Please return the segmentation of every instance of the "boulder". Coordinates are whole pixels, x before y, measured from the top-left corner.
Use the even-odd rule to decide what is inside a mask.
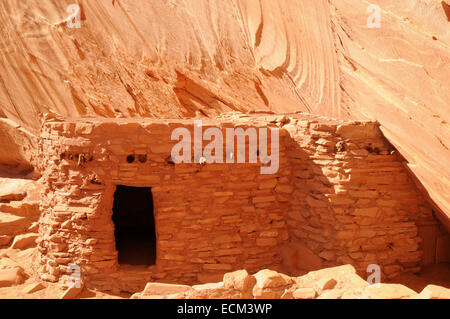
[[[313,299],[315,298],[317,294],[315,290],[312,288],[297,288],[292,294],[293,298],[296,299]]]
[[[240,291],[240,299],[252,299],[253,295],[252,290],[256,283],[256,277],[249,275],[247,271],[244,269],[242,270],[238,270],[230,273],[226,273],[223,278],[224,287],[228,289],[234,289]]]
[[[4,287],[8,287],[16,285],[23,283],[24,279],[24,272],[22,268],[11,268],[13,269],[8,269],[0,270],[0,288]]]
[[[421,299],[450,299],[450,289],[445,288],[440,286],[432,285],[427,285],[416,297],[416,298]]]
[[[28,234],[18,235],[15,237],[13,242],[10,248],[15,249],[24,249],[31,248],[36,246],[36,239],[38,238],[38,234],[36,233],[30,233]]]
[[[391,284],[382,283],[370,285],[366,287],[363,293],[362,298],[375,299],[407,299],[416,297],[417,293],[411,289],[407,287],[400,284]]]
[[[369,286],[367,282],[356,274],[355,268],[351,265],[344,265],[340,266],[332,267],[310,272],[303,276],[297,277],[295,280],[298,287],[315,288],[320,295],[324,290],[335,289],[342,289],[345,291],[352,291],[356,289],[363,289]]]
[[[290,277],[284,276],[275,271],[267,269],[264,269],[255,274],[256,283],[253,288],[253,294],[254,298],[259,299],[278,299],[282,296],[286,289],[292,285],[294,281]]]

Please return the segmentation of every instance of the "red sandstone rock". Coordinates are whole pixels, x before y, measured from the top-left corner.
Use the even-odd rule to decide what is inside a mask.
[[[13,235],[25,231],[28,223],[25,217],[19,216],[14,215],[9,213],[0,212],[0,230],[1,230],[3,234],[9,234],[3,236]],[[4,237],[3,241],[7,241],[8,237]]]
[[[450,299],[450,289],[434,285],[427,285],[416,297],[416,298],[421,299]]]
[[[37,246],[36,245],[36,239],[37,239],[39,235],[35,233],[28,233],[30,234],[18,235],[16,236],[13,241],[11,248],[16,249],[25,249],[33,247]]]
[[[208,284],[196,285],[192,286],[192,289],[187,291],[186,294],[186,299],[232,299],[239,298],[240,292],[234,289],[228,289],[224,287],[224,282],[218,283],[212,283]]]
[[[406,287],[399,284],[391,284],[382,283],[378,284],[371,285],[365,288],[363,294],[366,298],[373,299],[409,299],[417,296],[416,292]]]
[[[356,274],[355,268],[350,265],[342,265],[344,266],[333,267],[311,272],[305,275],[296,278],[296,286],[301,287],[314,288],[320,295],[328,290],[333,290],[340,291],[340,296],[346,291],[351,291],[359,289],[363,289],[369,286],[367,282]],[[332,293],[336,295],[336,292]]]
[[[84,20],[106,15],[111,24],[124,21],[120,12],[125,12],[135,23],[111,30],[102,23],[88,23],[82,33],[66,28],[61,18],[64,6],[43,4],[5,5],[5,23],[0,29],[7,37],[3,60],[15,62],[3,65],[0,109],[0,164],[19,172],[31,169],[33,164],[40,161],[44,185],[39,251],[45,279],[56,281],[67,263],[88,259],[83,272],[104,275],[115,272],[118,266],[109,208],[113,185],[120,183],[141,183],[152,186],[157,200],[159,246],[162,250],[157,263],[164,272],[153,275],[188,282],[222,276],[223,272],[242,267],[254,270],[281,264],[282,254],[291,271],[310,270],[349,262],[362,271],[368,263],[380,263],[383,276],[392,278],[404,271],[418,271],[421,264],[448,260],[448,235],[442,236],[433,215],[448,225],[449,208],[449,170],[443,158],[448,158],[448,115],[446,81],[449,71],[440,63],[447,60],[448,24],[438,3],[403,0],[390,4],[387,20],[379,30],[361,29],[361,17],[367,3],[360,1],[320,1],[290,4],[276,1],[251,5],[241,0],[235,5],[200,2],[191,8],[176,0],[169,4],[148,3],[137,10],[130,0],[83,8]],[[89,114],[111,117],[180,117],[211,116],[230,110],[249,110],[262,109],[280,112],[308,111],[343,118],[371,118],[379,120],[383,132],[409,163],[404,161],[384,139],[375,122],[343,122],[324,119],[303,120],[290,116],[271,114],[265,121],[281,127],[286,123],[289,138],[280,147],[282,161],[279,175],[268,181],[259,181],[257,172],[249,167],[228,169],[222,175],[213,165],[173,167],[166,160],[172,145],[163,142],[169,125],[132,123],[126,118],[120,123],[61,122],[56,114],[48,114],[38,143],[20,124],[37,133],[39,113],[49,110],[72,117]],[[351,278],[348,290],[363,285],[355,273],[311,273],[301,280],[305,286],[318,278],[321,288],[334,285],[319,297],[341,298],[345,275]],[[0,230],[7,230],[8,236],[20,234],[27,229],[25,218],[3,209],[21,210],[13,205],[0,207]],[[47,32],[46,27],[31,30],[26,49],[16,45],[24,37],[21,17],[39,21],[42,11],[58,33]],[[141,37],[155,29],[142,21],[153,21],[154,12],[158,12],[158,30],[169,39],[162,45],[158,42],[166,37]],[[124,162],[130,152],[136,155],[148,155],[152,168]],[[198,287],[199,295],[214,296],[227,293],[219,286]],[[282,286],[262,288],[257,294],[278,296]],[[316,68],[300,62],[306,51]],[[230,115],[232,125],[242,124],[242,115]],[[43,33],[51,45],[43,50],[39,42]],[[3,200],[19,199],[23,193],[5,194]],[[284,21],[298,21],[304,28],[291,28]],[[313,35],[305,46],[298,45],[306,34]],[[74,46],[79,54],[72,55],[62,48]],[[93,163],[84,162],[93,148]],[[221,19],[212,18],[203,12],[217,13]],[[226,22],[224,28],[215,28],[218,20]],[[293,238],[302,245],[288,247]],[[77,38],[63,36],[72,30]],[[207,182],[208,192],[198,191]],[[39,147],[41,154],[36,162],[35,152]],[[415,177],[423,184],[416,188]]]
[[[65,3],[36,3],[30,0],[17,5],[11,0],[5,0],[5,18],[0,30],[6,49],[1,54],[4,61],[15,61],[2,64],[2,86],[0,94],[0,117],[10,119],[36,132],[40,125],[40,114],[48,110],[66,116],[150,117],[169,118],[212,116],[229,110],[289,112],[300,111],[352,119],[373,118],[380,122],[386,135],[410,163],[409,168],[425,187],[434,203],[443,211],[438,214],[445,223],[449,213],[449,169],[443,159],[448,158],[448,91],[446,85],[449,77],[446,65],[449,42],[447,8],[439,1],[402,0],[379,3],[383,27],[371,29],[365,25],[367,1],[329,1],[293,2],[273,1],[250,4],[245,1],[215,3],[200,1],[194,6],[182,1],[163,2],[153,1],[137,6],[132,0],[102,2],[97,0],[93,6],[82,6],[81,30],[69,28],[64,20],[68,16]],[[21,143],[8,138],[0,156],[8,163],[24,162]],[[371,127],[361,124],[362,130],[347,135],[346,129],[338,128],[344,137],[370,137]],[[89,134],[92,125],[79,125],[75,134]],[[28,20],[45,22],[24,32]],[[330,131],[331,126],[320,124],[310,126]],[[41,47],[39,40],[47,36],[49,46]],[[108,20],[109,24],[95,23],[100,16]],[[55,29],[57,33],[48,32],[49,27]],[[123,24],[124,18],[134,22]],[[26,47],[19,46],[24,42],[30,42]],[[30,63],[29,54],[36,58]],[[58,79],[64,73],[64,82]],[[410,132],[417,132],[412,139]],[[57,114],[48,117],[57,118]]]
[[[141,296],[157,296],[161,297],[165,295],[168,295],[179,294],[180,296],[184,294],[189,290],[192,288],[190,287],[191,286],[160,283],[149,282],[145,287],[142,293],[141,292]]]
[[[283,294],[286,288],[293,283],[293,280],[289,278],[290,280],[281,274],[274,271],[268,269],[264,269],[253,275],[256,279],[256,283],[253,289],[253,296],[257,299],[265,299],[280,298]]]
[[[315,290],[312,288],[297,288],[292,294],[293,298],[296,299],[313,299],[315,298],[317,294]]]
[[[257,281],[255,277],[251,275],[245,270],[240,270],[230,273],[226,273],[223,278],[224,288],[235,289],[241,292],[240,297],[242,299],[249,299],[253,298],[253,293],[252,291]]]
[[[60,299],[74,299],[78,297],[80,295],[84,288],[84,285],[82,284],[81,283],[80,287],[76,287],[75,285],[66,289],[60,297]]]
[[[0,247],[4,246],[8,246],[11,242],[12,240],[12,236],[4,235],[0,235]]]
[[[289,283],[283,276],[275,271],[267,269],[264,269],[254,274],[254,276],[256,280],[256,285],[260,288],[272,288],[289,285]]]
[[[8,269],[0,270],[0,287],[9,287],[15,285],[21,284],[24,280],[24,272],[22,268],[11,268],[13,269]]]
[[[332,278],[323,278],[319,280],[316,283],[317,290],[320,292],[322,292],[325,290],[332,289],[336,286],[337,282],[336,279]]]
[[[25,198],[30,191],[31,193],[35,187],[36,189],[36,182],[32,180],[28,179],[24,179],[2,178],[0,181],[0,202],[4,202],[21,200]]]
[[[1,115],[0,122],[0,171],[2,172],[2,176],[12,176],[29,174],[33,171],[36,164],[36,136],[10,119],[6,119]],[[5,200],[12,200],[20,198],[24,194],[19,191],[14,191],[10,188],[19,186],[6,182],[9,184],[7,190],[5,187],[5,183],[2,178],[0,182],[0,201]],[[30,181],[19,181],[19,183],[24,185]],[[3,193],[8,190],[12,191],[11,193]],[[3,111],[3,107],[0,111],[0,115]]]
[[[224,275],[224,282],[190,286],[171,284],[148,283],[144,292],[134,294],[131,298],[160,298],[164,299],[173,298],[181,299],[188,298],[252,298],[252,296],[243,296],[240,290],[250,278],[259,278],[263,288],[257,284],[253,287],[254,298],[311,299],[315,298],[322,299],[397,299],[420,298],[448,298],[446,288],[430,285],[419,295],[412,290],[400,284],[389,284],[385,283],[369,286],[367,282],[357,275],[354,268],[350,264],[311,272],[306,275],[295,278],[267,269],[261,271],[251,276],[244,270],[235,271]]]
[[[281,248],[285,264],[291,269],[310,270],[314,270],[322,268],[323,264],[323,260],[304,245],[298,241],[294,241]]]
[[[8,257],[4,257],[0,259],[0,269],[8,269],[17,268],[21,268],[19,264],[15,261],[11,259]]]
[[[34,283],[27,285],[23,290],[22,288],[22,292],[26,294],[31,294],[40,290],[44,289],[46,287],[41,283]]]

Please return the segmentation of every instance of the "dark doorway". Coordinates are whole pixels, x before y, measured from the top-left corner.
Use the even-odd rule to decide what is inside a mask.
[[[118,252],[118,264],[145,265],[151,265],[155,264],[156,254],[156,239],[154,218],[153,211],[153,199],[150,187],[134,187],[118,185],[114,194],[113,214],[112,218],[115,225],[115,232],[116,248]]]

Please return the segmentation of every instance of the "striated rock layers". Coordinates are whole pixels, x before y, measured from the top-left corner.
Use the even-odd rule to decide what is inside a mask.
[[[373,119],[379,121],[384,134],[409,162],[409,167],[422,185],[440,220],[449,227],[450,207],[450,169],[448,164],[450,139],[449,121],[450,113],[450,37],[448,0],[376,0],[371,3],[379,6],[380,28],[367,28],[369,2],[361,0],[328,0],[307,1],[273,0],[252,1],[246,0],[227,1],[207,0],[192,1],[126,0],[109,1],[95,0],[51,0],[45,1],[23,0],[5,0],[0,3],[0,117],[5,117],[36,133],[40,125],[39,114],[49,112],[75,117],[85,115],[113,117],[161,117],[172,118],[212,116],[229,111],[271,110],[277,112],[303,111],[346,119]],[[78,2],[80,9],[80,28],[70,28],[66,21],[70,14],[67,7]],[[13,164],[24,157],[14,147],[8,146],[14,153],[2,153],[0,163]],[[2,148],[11,142],[1,137]]]

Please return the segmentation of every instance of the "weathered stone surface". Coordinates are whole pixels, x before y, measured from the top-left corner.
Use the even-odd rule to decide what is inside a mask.
[[[144,291],[131,295],[133,299],[145,298],[158,299],[168,299],[172,298],[181,299],[191,298],[200,299],[245,298],[268,299],[375,299],[443,298],[448,298],[449,289],[443,287],[430,285],[419,294],[403,285],[386,283],[370,285],[355,273],[355,269],[350,264],[311,272],[306,275],[294,278],[272,270],[266,269],[252,275],[244,270],[235,271],[224,275],[224,282],[212,283],[191,286],[170,284],[148,283]],[[240,289],[245,289],[251,277],[257,283],[253,287],[253,297],[243,295]],[[259,277],[259,286],[257,279]]]
[[[358,289],[363,289],[368,286],[367,282],[356,274],[356,271],[354,267],[350,265],[344,265],[342,266],[332,267],[310,272],[303,276],[298,277],[295,279],[297,287],[304,287],[313,288],[320,294],[321,294],[328,290],[337,290],[341,291],[341,296],[344,291],[352,291]]]
[[[287,278],[278,272],[267,269],[264,269],[253,275],[256,279],[256,283],[253,289],[253,294],[254,298],[259,299],[277,299],[281,297],[288,286],[292,284],[292,281],[287,280]]]
[[[147,283],[142,293],[143,296],[161,296],[180,293],[182,294],[188,291],[192,287],[185,285],[168,284],[162,283],[151,282]]]
[[[246,1],[215,3],[200,1],[194,8],[180,0],[158,3],[146,3],[138,7],[132,0],[126,0],[122,5],[133,24],[123,26],[123,16],[110,13],[118,7],[116,1],[104,5],[82,6],[82,33],[76,43],[91,43],[98,38],[115,45],[116,55],[102,55],[107,45],[85,46],[86,54],[70,55],[66,38],[51,34],[44,28],[33,28],[34,38],[30,40],[22,29],[23,19],[12,18],[20,15],[38,22],[43,11],[49,24],[66,29],[66,3],[36,5],[33,1],[24,2],[23,6],[13,6],[14,1],[7,0],[4,27],[0,30],[8,50],[1,54],[4,62],[13,51],[15,63],[4,63],[1,94],[2,116],[15,121],[29,129],[37,130],[40,125],[39,114],[49,111],[68,116],[83,114],[114,117],[157,117],[162,118],[193,117],[202,113],[213,116],[226,110],[292,112],[301,111],[352,119],[371,118],[380,121],[390,139],[414,165],[412,169],[444,212],[448,215],[448,189],[439,188],[447,184],[449,171],[439,158],[447,158],[449,139],[446,128],[448,117],[447,69],[440,64],[448,58],[448,5],[443,1],[402,0],[387,4],[379,3],[382,20],[387,22],[380,28],[371,29],[366,26],[368,3],[363,1],[264,2],[250,5]],[[5,147],[1,156],[8,158],[22,150],[20,139],[15,147]],[[109,17],[106,25],[84,23],[96,14]],[[66,127],[80,134],[91,132],[91,126]],[[97,74],[118,74],[125,69],[134,76],[102,77]],[[145,22],[159,20],[157,37],[141,37],[156,31],[156,27]],[[49,37],[50,48],[39,46],[41,37]],[[53,81],[57,77],[55,69],[67,75],[65,81]],[[141,47],[145,47],[146,63],[134,63],[142,57]],[[163,64],[154,62],[156,56],[167,57]],[[330,130],[331,125],[315,125],[311,127]],[[207,10],[217,13],[217,19],[203,13]],[[27,60],[30,54],[39,58],[31,64]],[[18,44],[24,41],[32,41],[26,48]],[[270,73],[275,70],[281,74],[274,78]],[[417,132],[415,140],[410,138],[410,132]],[[367,134],[355,134],[356,137],[371,137]],[[228,50],[222,49],[225,42],[229,44]],[[149,105],[165,105],[150,109]],[[417,105],[426,105],[417,112]],[[362,125],[362,132],[371,129]],[[77,65],[77,73],[70,68]],[[363,26],[369,32],[360,32]],[[322,146],[327,143],[317,139]],[[224,21],[220,28],[217,21]]]
[[[0,247],[4,246],[8,246],[11,242],[13,238],[11,237],[13,236],[5,235],[0,235]]]
[[[0,269],[6,269],[17,268],[21,268],[19,264],[15,261],[13,260],[8,257],[4,257],[0,259]]]
[[[314,288],[297,288],[292,294],[293,298],[296,299],[313,299],[316,297],[317,293]]]
[[[292,242],[286,246],[281,248],[283,256],[284,262],[292,269],[298,269],[307,271],[310,270],[316,270],[322,268],[323,264],[323,260],[304,245],[298,242]]]
[[[80,287],[76,287],[76,285],[71,286],[73,287],[68,287],[63,293],[60,298],[61,299],[75,299],[80,295],[84,288],[84,285],[82,284],[81,283]]]
[[[254,274],[254,276],[256,280],[256,285],[260,288],[273,288],[288,285],[288,281],[279,273],[275,271],[267,269],[264,269]]]
[[[450,289],[439,286],[433,285],[427,285],[416,297],[416,298],[421,299],[450,299]]]
[[[234,289],[229,289],[225,288],[223,281],[218,283],[214,283],[198,285],[194,285],[191,290],[187,291],[186,296],[187,299],[230,299],[239,298],[240,292]]]
[[[35,135],[31,132],[17,124],[16,119],[6,118],[1,115],[0,122],[0,170],[3,176],[8,176],[15,177],[18,175],[23,175],[30,174],[33,170],[36,164],[36,146],[37,140]],[[31,180],[24,180],[6,179],[0,178],[0,201],[18,200],[24,197],[26,194],[27,185]],[[3,106],[0,113],[3,114]]]
[[[6,269],[0,270],[0,288],[3,287],[9,287],[15,285],[21,284],[24,280],[24,272],[22,268],[13,268],[11,269]]]
[[[33,283],[26,286],[22,289],[22,292],[26,294],[31,294],[40,290],[44,289],[46,287],[41,283]]]
[[[231,273],[226,273],[223,278],[224,287],[230,289],[235,289],[241,292],[240,299],[250,299],[254,297],[252,291],[257,281],[255,277],[249,274],[244,268],[243,270],[239,270]]]
[[[36,183],[34,180],[30,179],[6,178],[0,178],[0,202],[15,201],[22,200],[27,196],[29,192],[33,192],[36,187]]]
[[[211,117],[227,110],[288,112],[305,111],[353,119],[369,118],[378,120],[385,134],[411,164],[407,165],[425,188],[437,208],[435,214],[448,225],[450,208],[449,183],[450,170],[444,159],[449,158],[448,107],[448,70],[445,66],[449,56],[448,5],[441,1],[403,0],[379,3],[384,27],[371,30],[364,25],[368,1],[272,1],[250,4],[246,1],[214,3],[202,0],[194,6],[182,1],[146,2],[138,8],[132,0],[117,1],[81,7],[83,31],[78,33],[76,41],[47,30],[47,24],[63,32],[72,32],[65,22],[66,3],[37,4],[29,0],[21,1],[5,0],[4,26],[0,30],[4,43],[0,96],[1,140],[0,163],[13,168],[31,163],[32,148],[38,149],[31,134],[23,135],[23,127],[38,132],[41,112],[55,112],[69,117],[80,116],[192,118],[201,115]],[[182,259],[196,261],[169,271],[172,279],[197,278],[205,263],[211,272],[221,272],[250,265],[254,270],[267,267],[266,260],[273,257],[274,266],[280,263],[280,255],[264,256],[263,250],[276,251],[285,244],[283,238],[295,237],[305,243],[316,260],[304,263],[309,267],[323,258],[325,266],[349,262],[360,268],[380,258],[384,276],[392,277],[405,270],[417,268],[423,260],[446,260],[423,254],[417,229],[418,220],[432,215],[421,211],[423,197],[412,195],[415,190],[404,171],[391,146],[385,144],[375,123],[323,123],[317,120],[293,119],[273,114],[269,121],[281,126],[286,122],[293,139],[298,139],[294,155],[281,158],[299,160],[298,166],[281,169],[304,172],[291,179],[292,196],[287,192],[264,194],[251,198],[247,195],[218,199],[203,193],[202,203],[225,204],[207,212],[208,205],[198,205],[205,215],[188,211],[166,215],[168,224],[180,232],[162,231],[163,236],[174,235],[171,241],[187,245],[165,251],[162,267]],[[97,149],[95,158],[110,158],[109,164],[123,162],[124,151],[142,152],[142,144],[163,141],[167,121],[147,131],[126,119],[121,124],[59,123],[42,133],[42,152],[49,154],[48,162],[42,163],[48,183],[45,188],[42,253],[42,265],[49,261],[60,265],[79,258],[72,255],[54,258],[52,254],[77,251],[83,244],[67,234],[75,228],[80,237],[89,238],[91,232],[112,237],[97,211],[60,229],[61,221],[54,221],[52,185],[75,202],[80,188],[104,187],[98,181],[115,182],[136,181],[169,185],[189,179],[187,172],[162,170],[158,179],[139,177],[140,169],[121,170],[114,166],[91,164],[99,169],[100,179],[74,174],[65,178],[61,171],[70,174],[85,163],[61,159],[60,145],[68,146],[74,157],[91,137],[114,131],[130,140],[110,140],[111,144],[123,146]],[[242,246],[216,247],[208,236],[200,238],[208,245],[191,242],[200,232],[217,233],[217,225],[238,225],[229,232],[252,228],[242,240],[257,252],[247,256]],[[217,178],[244,193],[259,189],[259,183],[248,187],[238,182],[242,176],[254,182],[255,171],[242,171]],[[89,245],[88,249],[112,256],[114,248],[98,247],[112,238],[99,238],[100,245]],[[261,230],[270,227],[279,228],[280,237],[260,238]],[[114,270],[117,265],[114,257],[98,264],[101,272]],[[53,247],[45,236],[54,233],[57,240],[67,240],[68,247]],[[175,188],[156,192],[159,202],[168,202],[163,193],[181,197]],[[349,192],[351,197],[341,201],[324,195]],[[365,187],[382,198],[349,191]],[[167,145],[155,144],[147,150],[161,152],[168,151]],[[108,24],[88,23],[96,16],[106,17]],[[45,23],[24,32],[24,26],[43,19]],[[214,176],[206,164],[196,176]],[[254,214],[235,209],[248,202]],[[282,215],[288,211],[289,219],[281,220],[265,214]],[[133,23],[123,25],[123,15],[115,11],[124,12]],[[190,182],[192,189],[200,189],[205,183]],[[375,232],[374,237],[361,234],[364,228]],[[208,179],[208,189],[223,190],[221,185],[210,185]],[[264,216],[257,223],[247,215]],[[87,198],[96,208],[101,206],[94,198]],[[395,188],[406,190],[407,196],[397,194]],[[185,218],[190,216],[202,225],[195,225]],[[163,159],[155,157],[157,162],[172,167]],[[342,145],[335,155],[331,145]],[[302,211],[289,211],[288,203]],[[47,119],[58,119],[56,114],[48,114]],[[189,193],[180,203],[193,199]],[[40,45],[44,37],[50,46]],[[220,249],[225,255],[211,255]],[[298,204],[310,202],[308,209]],[[349,208],[358,209],[356,217]],[[400,225],[406,221],[413,223],[408,226]]]
[[[2,234],[6,234],[8,235],[3,235],[3,242],[5,242],[8,238],[8,236],[13,236],[17,234],[18,233],[25,231],[27,226],[27,221],[25,217],[3,212],[0,211],[0,230]]]
[[[316,286],[318,290],[318,291],[322,292],[325,290],[332,289],[336,286],[337,282],[336,279],[332,278],[323,278],[316,282]]]
[[[38,238],[39,234],[33,233],[28,233],[30,234],[17,235],[14,239],[11,248],[16,249],[25,249],[29,248],[37,246],[36,245],[36,239]]]
[[[417,293],[411,289],[399,284],[393,284],[379,283],[381,284],[376,284],[366,287],[363,294],[370,299],[407,299],[412,298],[417,296]]]

